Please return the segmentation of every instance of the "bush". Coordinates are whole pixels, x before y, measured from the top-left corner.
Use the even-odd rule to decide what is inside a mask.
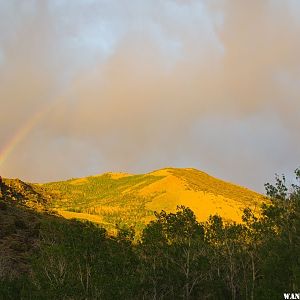
[[[0,201],[0,210],[7,210],[7,205],[4,201]]]

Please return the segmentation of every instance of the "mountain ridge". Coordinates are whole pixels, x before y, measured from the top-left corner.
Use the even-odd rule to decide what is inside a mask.
[[[244,208],[249,207],[258,214],[262,203],[268,202],[266,197],[249,189],[214,177],[202,171],[192,168],[177,168],[167,167],[142,174],[131,174],[123,172],[108,172],[101,174],[84,177],[46,183],[26,183],[18,179],[4,179],[7,189],[6,194],[9,199],[22,202],[25,206],[40,211],[50,211],[69,219],[87,220],[107,228],[110,232],[114,232],[117,224],[121,224],[135,227],[140,232],[148,222],[154,219],[154,212],[164,210],[168,212],[175,212],[177,207],[181,205],[191,208],[199,221],[206,221],[210,215],[220,215],[225,221],[241,223]]]
[[[123,172],[111,172],[79,178],[73,178],[69,180],[38,184],[54,199],[50,207],[66,218],[76,218],[88,220],[104,225],[110,224],[110,230],[114,227],[116,223],[126,223],[140,228],[154,218],[154,211],[166,210],[173,213],[178,205],[183,205],[191,208],[195,213],[199,221],[205,221],[211,215],[218,214],[228,221],[241,222],[241,218],[244,208],[249,207],[258,213],[262,203],[268,201],[264,196],[245,187],[221,180],[194,168],[176,168],[169,167],[149,172],[145,174],[131,174]]]

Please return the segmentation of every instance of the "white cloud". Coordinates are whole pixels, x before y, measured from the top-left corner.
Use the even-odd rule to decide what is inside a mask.
[[[203,167],[213,174],[260,190],[267,173],[271,177],[276,168],[285,170],[296,164],[300,146],[298,139],[300,102],[299,23],[299,7],[295,1],[249,1],[245,2],[228,0],[210,1],[56,1],[17,1],[0,1],[0,47],[5,63],[0,66],[0,97],[1,101],[0,124],[0,148],[28,118],[47,103],[55,101],[60,104],[38,125],[39,139],[33,134],[26,139],[26,157],[22,154],[25,143],[18,147],[0,170],[9,176],[21,176],[35,181],[54,179],[53,162],[57,162],[58,173],[63,177],[95,170],[96,165],[100,172],[115,169],[132,172],[155,169],[166,165]],[[41,171],[30,167],[37,157],[45,163]],[[249,166],[257,165],[259,177],[249,176]],[[80,154],[80,167],[74,166],[74,160]],[[39,153],[41,136],[46,147]],[[271,145],[276,151],[269,155]],[[60,154],[67,153],[69,160]],[[64,142],[56,143],[63,136]]]

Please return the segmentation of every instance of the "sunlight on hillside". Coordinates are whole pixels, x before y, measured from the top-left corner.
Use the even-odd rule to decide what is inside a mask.
[[[147,223],[153,219],[154,211],[166,210],[173,213],[178,205],[184,205],[191,208],[195,213],[199,221],[205,221],[210,215],[218,214],[226,220],[231,221],[241,222],[242,211],[246,207],[250,207],[256,211],[265,198],[261,195],[247,189],[215,178],[195,169],[184,169],[166,168],[145,174],[135,175],[124,173],[110,173],[65,181],[45,184],[41,186],[52,195],[51,208],[56,210],[66,218],[72,218],[85,219],[111,228],[118,224],[125,224],[134,226],[140,231]]]
[[[100,224],[105,223],[102,218],[98,215],[95,215],[83,213],[79,213],[67,211],[61,210],[57,210],[57,213],[64,217],[64,218],[69,219],[78,219],[91,221],[91,222]]]
[[[89,181],[85,178],[79,178],[81,179],[77,179],[70,182],[70,183],[75,185],[87,183]]]
[[[106,173],[110,175],[112,179],[119,179],[125,177],[133,176],[132,174],[126,173],[118,173],[108,172],[110,173]]]

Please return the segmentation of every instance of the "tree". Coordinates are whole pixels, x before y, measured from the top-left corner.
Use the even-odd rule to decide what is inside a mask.
[[[284,176],[280,177],[276,174],[275,181],[275,186],[269,183],[265,184],[268,197],[271,201],[271,205],[264,205],[263,210],[263,216],[261,222],[264,227],[268,229],[263,255],[261,289],[269,293],[269,297],[273,293],[275,297],[280,293],[288,290],[292,291],[299,290],[300,286],[300,260],[299,256],[300,250],[300,191],[299,185],[300,181],[300,169],[295,170],[296,179],[296,183],[288,187]]]
[[[156,213],[156,220],[151,222],[144,230],[142,236],[142,243],[146,259],[151,261],[151,277],[153,293],[153,298],[155,299],[167,294],[171,296],[180,295],[185,299],[190,299],[198,286],[199,288],[199,283],[205,275],[205,270],[204,241],[204,230],[202,225],[198,223],[194,214],[190,209],[183,206],[179,206],[176,213],[171,213],[167,214],[164,210],[160,213]]]

